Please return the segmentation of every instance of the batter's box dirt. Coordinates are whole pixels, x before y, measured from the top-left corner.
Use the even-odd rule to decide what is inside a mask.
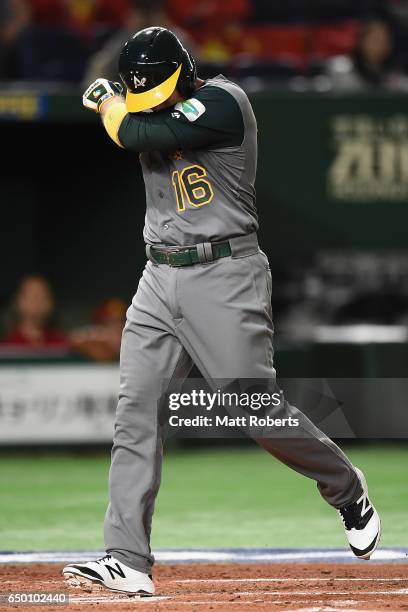
[[[0,593],[43,592],[68,592],[70,599],[69,607],[62,605],[13,606],[3,603],[0,608],[1,612],[14,609],[46,612],[52,610],[63,612],[66,608],[70,612],[92,610],[127,612],[140,610],[164,612],[199,611],[213,610],[217,612],[225,611],[270,610],[308,612],[351,611],[355,610],[378,611],[408,610],[408,569],[406,565],[362,563],[353,565],[339,564],[218,564],[214,565],[204,564],[159,565],[155,568],[156,596],[131,598],[96,588],[88,592],[66,586],[61,574],[62,566],[54,564],[4,565],[0,567]]]

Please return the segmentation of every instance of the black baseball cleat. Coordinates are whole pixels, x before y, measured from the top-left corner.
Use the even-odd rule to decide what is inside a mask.
[[[63,575],[70,586],[82,588],[85,590],[92,590],[93,584],[98,584],[112,591],[124,593],[131,595],[150,596],[154,594],[155,588],[151,576],[128,567],[110,555],[107,555],[98,560],[85,563],[72,564],[66,565],[62,571]]]
[[[377,547],[380,539],[381,531],[381,525],[379,515],[369,500],[367,484],[363,473],[357,468],[355,468],[360,480],[362,486],[363,492],[356,502],[338,510],[345,529],[347,539],[352,552],[359,558],[368,560]]]

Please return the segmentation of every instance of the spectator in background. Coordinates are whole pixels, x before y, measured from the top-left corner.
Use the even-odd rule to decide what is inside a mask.
[[[118,57],[123,46],[128,39],[135,33],[140,30],[153,25],[165,27],[172,29],[175,33],[190,50],[195,46],[186,32],[170,22],[164,8],[162,0],[132,0],[130,8],[125,19],[122,27],[108,40],[104,47],[91,58],[83,80],[86,85],[100,77],[116,81],[118,80]]]
[[[39,26],[64,28],[87,38],[93,37],[96,29],[111,29],[120,27],[128,11],[129,4],[129,0],[26,0],[29,4],[33,17],[33,21]]]
[[[121,338],[126,316],[127,305],[124,301],[118,298],[112,298],[102,303],[96,310],[94,314],[94,326],[83,328],[74,331],[71,335],[71,344],[73,349],[85,356],[96,361],[103,362],[116,361],[119,357]]]
[[[394,42],[392,30],[386,21],[378,19],[371,19],[363,24],[358,44],[353,57],[339,56],[333,58],[327,62],[327,73],[332,88],[338,90],[364,90],[368,88],[382,88],[392,90],[408,90],[408,78],[397,69],[394,54]]]
[[[67,16],[63,0],[0,0],[0,77],[11,80],[37,81],[79,81],[83,71],[83,66],[87,55],[86,50],[78,34],[72,31],[71,24]]]
[[[0,0],[0,78],[14,78],[18,76],[15,57],[16,47],[20,37],[30,22],[31,16],[26,0]]]
[[[186,27],[191,27],[200,29],[214,27],[225,24],[231,21],[242,21],[251,14],[251,0],[230,0],[226,1],[212,0],[197,0],[194,2],[187,2],[184,0],[167,0],[166,5],[168,12],[172,19]]]
[[[53,81],[73,83],[80,82],[87,62],[95,49],[100,47],[104,40],[121,26],[128,12],[130,0],[0,0],[0,77],[30,81],[53,82]]]
[[[404,67],[405,71],[407,71],[408,65],[408,0],[388,0],[387,5],[387,16],[392,21],[395,33],[396,42],[398,47],[399,57]]]
[[[230,0],[226,1],[212,0],[197,0],[193,2],[185,2],[185,0],[167,0],[166,4],[170,15],[178,23],[191,29],[197,42],[200,59],[209,63],[227,63],[239,55],[243,54],[251,56],[258,52],[257,41],[245,35],[244,22],[252,14],[252,5],[251,0]]]
[[[54,298],[48,281],[42,276],[31,275],[23,278],[19,285],[14,298],[13,305],[14,323],[11,330],[3,340],[1,344],[16,348],[42,350],[46,349],[69,350],[69,341],[66,335],[52,326],[50,322],[55,310]]]

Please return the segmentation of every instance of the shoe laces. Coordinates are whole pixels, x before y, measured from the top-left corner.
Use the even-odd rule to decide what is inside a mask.
[[[351,530],[352,528],[359,529],[364,528],[369,519],[370,518],[365,516],[372,507],[365,492],[363,492],[360,498],[355,502],[349,505],[339,509],[341,518],[347,530]]]
[[[108,554],[103,557],[97,560],[97,563],[102,563],[107,560],[111,559],[111,555],[109,554]]]

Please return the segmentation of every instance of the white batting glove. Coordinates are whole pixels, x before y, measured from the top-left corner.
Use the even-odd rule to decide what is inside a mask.
[[[113,82],[103,78],[99,78],[89,86],[83,95],[83,105],[87,108],[95,112],[99,112],[104,102],[115,96],[122,94],[123,88],[119,82]]]

